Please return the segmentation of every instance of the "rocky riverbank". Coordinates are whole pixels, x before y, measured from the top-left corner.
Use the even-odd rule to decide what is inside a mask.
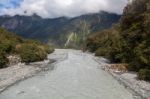
[[[31,78],[14,85],[0,94],[0,99],[49,99],[47,98],[56,99],[134,99],[132,93],[130,92],[116,81],[112,76],[97,67],[100,67],[98,63],[94,60],[94,56],[90,54],[84,53],[82,51],[65,49],[67,50],[60,49],[62,50],[55,50],[52,57],[58,61],[54,63],[54,68],[52,71],[50,70],[40,73],[37,75]]]
[[[150,99],[150,83],[145,81],[138,80],[137,78],[137,74],[132,72],[129,72],[125,70],[114,69],[113,66],[114,68],[114,64],[109,64],[109,63],[106,59],[97,57],[96,56],[95,60],[102,65],[101,69],[102,69],[108,72],[109,73],[117,80],[127,88],[131,90],[137,94],[138,95],[136,98],[136,94],[135,97],[135,99],[139,99],[137,97],[140,97],[138,96],[142,97],[142,99]],[[102,59],[104,61],[103,65],[102,63]]]
[[[43,61],[39,62],[30,63],[29,65],[25,65],[24,63],[17,63],[16,65],[12,65],[7,68],[1,69],[0,70],[0,93],[7,89],[9,87],[21,81],[36,75],[37,74],[42,71],[46,71],[50,69],[52,70],[54,68],[54,64],[59,61],[61,61],[67,58],[67,54],[65,52],[65,54],[60,52],[60,53],[57,54],[53,53],[49,55],[48,54],[48,59]]]
[[[33,76],[42,71],[54,68],[51,66],[50,68],[49,64],[53,62],[54,62],[54,60],[48,59],[49,60],[45,60],[40,62],[35,62],[28,65],[26,65],[23,63],[19,63],[15,65],[11,66],[8,66],[10,67],[4,69],[0,69],[0,92],[4,91],[6,89],[10,86],[17,83],[18,82]]]

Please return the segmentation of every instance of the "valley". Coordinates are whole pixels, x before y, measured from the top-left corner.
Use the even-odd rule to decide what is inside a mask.
[[[75,0],[41,0],[37,1],[33,0],[0,0],[0,99],[150,99],[150,27],[150,0]]]

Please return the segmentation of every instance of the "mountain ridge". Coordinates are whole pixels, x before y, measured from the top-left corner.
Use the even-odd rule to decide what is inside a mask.
[[[90,14],[82,15],[77,17],[71,18],[66,17],[62,17],[50,19],[44,19],[39,16],[35,14],[34,14],[31,16],[22,16],[18,15],[12,16],[0,16],[0,26],[10,31],[14,32],[18,35],[22,36],[26,38],[33,39],[37,39],[44,42],[48,43],[50,41],[56,44],[57,45],[64,46],[68,38],[67,37],[70,33],[75,32],[80,35],[80,33],[84,31],[82,28],[84,24],[86,24],[88,29],[92,32],[95,31],[106,29],[110,27],[120,19],[120,15],[115,14],[102,11],[99,13]]]

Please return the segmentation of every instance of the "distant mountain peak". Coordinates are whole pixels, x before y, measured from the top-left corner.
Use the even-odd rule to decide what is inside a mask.
[[[35,13],[30,17],[34,18],[41,19],[43,18],[41,17]]]
[[[41,17],[35,13],[34,14],[30,16],[20,15],[11,16],[7,17],[3,16],[0,16],[0,26],[5,28],[17,34],[27,38],[36,39],[46,42],[51,41],[59,45],[63,45],[64,46],[68,39],[68,35],[69,35],[74,32],[75,33],[77,38],[74,40],[78,40],[79,41],[86,38],[87,37],[83,35],[87,33],[84,33],[85,31],[89,31],[91,32],[90,33],[105,29],[109,28],[113,25],[111,24],[117,23],[121,16],[114,13],[111,13],[103,11],[100,11],[102,12],[91,14],[87,14],[72,18],[65,17],[53,18],[46,18],[46,19]],[[72,40],[75,42],[77,41]],[[79,37],[82,36],[84,37]]]

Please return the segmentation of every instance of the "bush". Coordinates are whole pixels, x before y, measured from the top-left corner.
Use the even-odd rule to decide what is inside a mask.
[[[0,68],[4,68],[8,66],[6,65],[8,61],[4,53],[5,52],[0,51]]]
[[[7,30],[0,28],[0,68],[4,68],[8,62],[8,61],[6,56],[10,54],[15,54],[20,55],[22,62],[28,63],[32,62],[41,61],[47,58],[47,54],[49,54],[53,52],[54,50],[53,48],[47,45],[40,43],[42,42],[31,40],[27,40],[22,38],[18,36],[13,33],[7,31]]]
[[[150,70],[148,69],[141,69],[138,73],[138,77],[141,81],[142,80],[150,81]]]
[[[53,52],[54,50],[54,48],[48,45],[45,45],[44,48],[47,54],[48,53],[49,54]]]
[[[113,62],[118,62],[127,63],[130,65],[126,68],[128,68],[128,70],[139,72],[139,78],[145,80],[150,80],[150,38],[149,40],[150,34],[150,8],[150,0],[133,0],[132,3],[127,5],[127,7],[125,7],[123,15],[118,25],[114,27],[114,26],[110,29],[100,32],[91,36],[87,39],[87,48],[91,51],[96,53],[96,55],[104,56],[108,58]]]
[[[108,52],[109,51],[105,48],[99,47],[101,48],[99,48],[95,51],[95,55],[98,56],[108,56],[106,55]]]
[[[47,54],[46,51],[42,50],[44,49],[39,48],[39,46],[35,44],[22,44],[20,50],[19,51],[22,62],[28,63],[32,62],[41,61],[47,58]]]
[[[14,50],[12,42],[7,40],[4,40],[4,41],[0,43],[0,49],[5,52],[8,53],[12,52]]]

